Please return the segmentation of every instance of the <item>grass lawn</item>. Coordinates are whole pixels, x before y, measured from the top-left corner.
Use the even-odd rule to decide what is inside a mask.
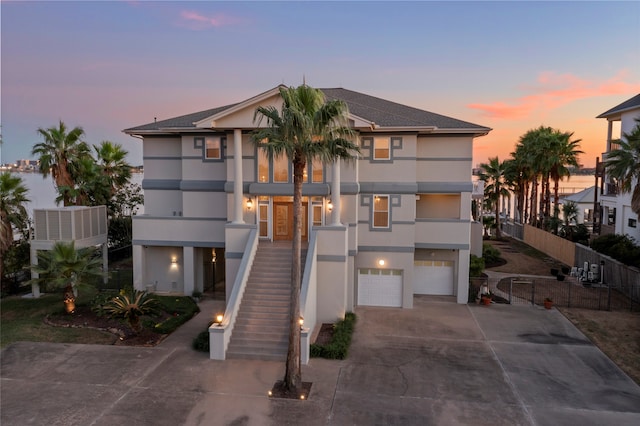
[[[82,343],[111,344],[117,338],[112,334],[93,329],[79,328],[66,328],[50,326],[44,323],[44,318],[50,314],[64,311],[63,297],[61,293],[54,293],[44,295],[37,299],[22,298],[21,296],[14,296],[3,298],[0,302],[0,347],[4,347],[9,344],[18,341],[31,341],[69,343]],[[89,289],[79,293],[78,305],[90,303],[96,291]]]

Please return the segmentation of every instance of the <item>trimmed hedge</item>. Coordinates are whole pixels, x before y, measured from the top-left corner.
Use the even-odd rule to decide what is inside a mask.
[[[345,318],[334,325],[334,332],[330,343],[326,345],[311,344],[310,349],[310,353],[311,357],[316,357],[330,359],[342,359],[346,358],[350,344],[356,320],[356,315],[350,312],[345,314]]]
[[[190,297],[184,296],[177,297],[173,296],[155,296],[161,306],[161,310],[174,314],[172,316],[154,326],[154,331],[161,334],[169,334],[186,322],[191,319],[194,315],[200,311],[198,306]]]

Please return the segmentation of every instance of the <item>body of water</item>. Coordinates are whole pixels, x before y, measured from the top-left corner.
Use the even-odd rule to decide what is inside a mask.
[[[55,201],[57,194],[51,175],[44,179],[40,173],[20,173],[16,175],[21,177],[25,186],[28,190],[27,197],[31,200],[26,206],[29,217],[33,218],[33,209],[44,209],[62,207],[62,205],[56,205]],[[142,184],[143,173],[134,173],[131,178],[131,182],[140,185]],[[144,210],[144,206],[140,206],[137,214],[142,214]]]

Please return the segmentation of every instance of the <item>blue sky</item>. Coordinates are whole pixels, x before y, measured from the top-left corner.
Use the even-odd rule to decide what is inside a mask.
[[[640,92],[640,2],[363,2],[256,2],[86,1],[64,2],[0,2],[2,47],[1,58],[2,163],[30,157],[32,144],[40,142],[36,129],[56,125],[59,120],[85,129],[87,142],[97,144],[106,139],[123,145],[130,153],[131,164],[142,164],[141,142],[122,133],[122,129],[153,121],[240,101],[282,84],[299,85],[303,80],[315,87],[342,87],[494,128],[489,135],[475,140],[474,163],[485,162],[490,155],[506,158],[521,134],[542,124],[569,131],[583,141],[581,162],[591,167],[605,147],[606,121],[595,116]]]

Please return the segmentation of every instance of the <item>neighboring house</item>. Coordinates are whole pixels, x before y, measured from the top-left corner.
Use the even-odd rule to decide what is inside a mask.
[[[564,221],[563,206],[570,201],[575,203],[578,210],[578,214],[576,218],[577,224],[584,224],[592,222],[592,214],[594,206],[594,200],[596,188],[594,185],[579,192],[561,197],[559,197],[559,204],[561,205],[560,218]]]
[[[640,242],[640,227],[638,215],[631,210],[631,192],[619,193],[613,180],[607,176],[605,170],[600,197],[600,202],[602,210],[602,218],[601,234],[613,233],[620,234],[626,234]],[[623,133],[631,133],[638,123],[635,119],[640,119],[640,94],[639,94],[595,117],[607,119],[608,127],[606,150],[603,154],[603,161],[605,161],[609,151],[620,147],[611,140],[621,139]],[[620,129],[614,133],[614,123],[618,124]]]
[[[342,99],[349,107],[351,127],[355,130],[362,151],[357,161],[331,165],[310,164],[303,189],[305,217],[302,238],[310,244],[304,286],[311,284],[318,290],[313,317],[308,312],[304,318],[315,318],[317,323],[334,321],[358,304],[411,308],[414,294],[453,295],[458,303],[467,303],[473,185],[471,177],[473,139],[488,134],[489,128],[341,88],[322,89],[327,99]],[[126,129],[125,133],[143,140],[145,214],[133,217],[134,287],[186,294],[210,289],[216,281],[225,280],[227,303],[251,266],[252,232],[257,235],[256,246],[292,238],[292,166],[285,158],[271,161],[250,141],[250,132],[256,128],[253,115],[258,105],[282,107],[278,87],[241,102]]]

